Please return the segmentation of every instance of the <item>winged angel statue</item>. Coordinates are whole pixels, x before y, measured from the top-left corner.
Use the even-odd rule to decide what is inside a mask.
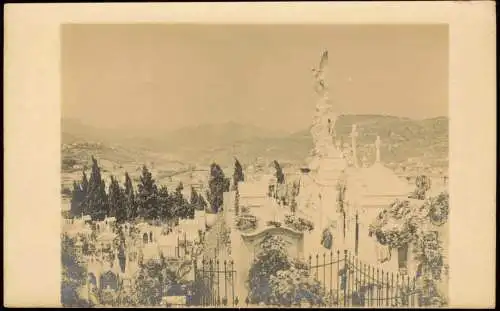
[[[325,50],[322,55],[318,68],[313,68],[312,71],[317,84],[315,85],[315,89],[318,94],[322,95],[327,91],[327,87],[325,82],[326,68],[328,64],[328,50]]]

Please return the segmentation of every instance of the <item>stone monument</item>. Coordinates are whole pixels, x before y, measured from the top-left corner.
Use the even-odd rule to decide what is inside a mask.
[[[298,209],[305,213],[315,224],[315,229],[310,237],[312,244],[316,247],[320,247],[321,235],[324,229],[332,226],[336,223],[338,216],[336,212],[337,208],[337,188],[338,182],[344,178],[344,172],[347,167],[347,162],[340,148],[340,141],[337,141],[335,126],[338,116],[331,102],[328,92],[328,86],[326,82],[326,71],[328,63],[328,51],[325,51],[322,55],[320,63],[318,68],[313,70],[315,80],[315,89],[319,97],[316,106],[311,128],[311,134],[313,141],[313,147],[309,161],[309,172],[307,178],[310,180],[308,189],[301,189],[299,193],[299,197],[297,201],[299,204]]]

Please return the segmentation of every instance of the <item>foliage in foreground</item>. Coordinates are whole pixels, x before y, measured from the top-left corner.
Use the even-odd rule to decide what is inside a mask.
[[[327,298],[324,290],[318,281],[311,276],[307,264],[301,261],[292,259],[288,254],[286,250],[286,244],[282,237],[268,235],[262,241],[260,245],[260,249],[250,269],[248,285],[249,289],[249,303],[264,303],[270,305],[293,305],[305,300],[316,305],[326,303]]]
[[[79,260],[75,253],[75,239],[71,238],[66,235],[62,235],[61,254],[62,271],[61,290],[61,302],[64,307],[88,307],[88,300],[81,296],[80,291],[86,280],[86,270],[79,262]]]
[[[415,258],[418,263],[417,275],[419,289],[421,293],[421,303],[425,306],[443,306],[446,302],[443,294],[438,291],[438,284],[441,280],[443,271],[445,270],[442,242],[439,237],[432,232],[427,231],[422,224],[431,223],[438,226],[443,225],[448,220],[449,206],[449,195],[446,191],[437,196],[426,199],[421,206],[412,206],[409,201],[401,201],[397,200],[390,206],[382,211],[370,226],[369,231],[370,236],[374,236],[380,244],[388,246],[390,251],[402,247],[409,245],[413,246],[414,254]]]

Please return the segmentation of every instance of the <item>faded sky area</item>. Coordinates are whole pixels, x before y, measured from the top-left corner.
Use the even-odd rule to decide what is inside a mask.
[[[310,125],[316,99],[313,89],[312,67],[317,65],[323,49],[328,48],[330,59],[327,79],[331,89],[331,97],[339,112],[345,114],[385,114],[415,118],[424,118],[448,115],[448,29],[445,25],[207,25],[130,24],[126,25],[63,25],[62,30],[62,117],[76,119],[86,124],[102,128],[121,128],[149,130],[171,130],[196,124],[233,122],[251,124],[269,129],[292,131],[304,129]]]

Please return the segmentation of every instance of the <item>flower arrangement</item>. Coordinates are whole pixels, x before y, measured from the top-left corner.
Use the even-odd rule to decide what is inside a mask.
[[[375,236],[378,242],[382,245],[389,246],[390,249],[396,249],[405,245],[413,241],[418,227],[418,221],[417,217],[411,217],[411,208],[408,201],[404,201],[396,200],[391,206],[380,213],[373,223],[369,224],[369,236]]]
[[[281,227],[281,222],[275,221],[267,221],[267,223],[266,223],[268,226]]]
[[[236,223],[236,227],[241,231],[251,231],[256,229],[258,220],[255,216],[247,215],[242,215],[237,218]]]
[[[299,217],[295,215],[286,215],[285,218],[285,224],[290,227],[297,231],[303,232],[306,231],[311,232],[314,228],[314,223],[306,219]]]
[[[437,282],[441,280],[442,273],[445,269],[443,250],[438,235],[431,231],[425,231],[421,224],[430,222],[435,225],[442,225],[448,220],[449,207],[448,205],[449,197],[448,193],[444,192],[435,197],[429,198],[420,206],[410,206],[409,201],[401,201],[397,200],[378,215],[374,222],[369,227],[369,235],[374,236],[380,244],[389,246],[389,250],[398,248],[409,244],[413,245],[415,259],[418,263],[417,275],[420,290],[422,294],[421,303],[426,306],[443,306],[446,302],[442,295],[437,288]]]
[[[449,194],[446,192],[440,194],[436,197],[428,199],[425,204],[428,205],[429,212],[428,216],[431,223],[437,226],[440,226],[447,222],[449,211]]]
[[[415,249],[415,258],[419,261],[418,274],[422,275],[426,274],[430,274],[434,280],[440,280],[442,271],[444,271],[444,259],[442,253],[442,247],[440,241],[436,235],[431,233],[426,233],[422,238],[418,240],[414,243]]]

